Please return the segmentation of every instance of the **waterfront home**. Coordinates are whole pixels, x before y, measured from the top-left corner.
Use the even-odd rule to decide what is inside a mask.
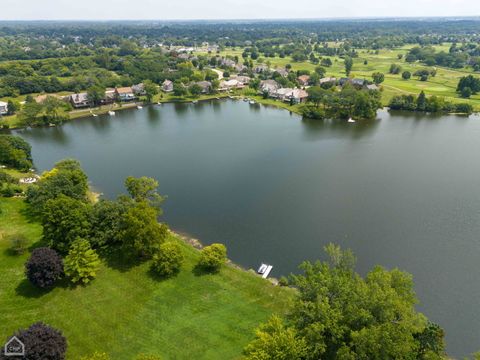
[[[225,91],[233,89],[241,89],[245,87],[244,83],[241,82],[237,79],[232,79],[228,80],[222,80],[220,83],[219,90],[221,91]]]
[[[4,115],[7,114],[8,110],[8,103],[1,101],[0,102],[0,115]]]
[[[259,89],[261,93],[273,94],[276,93],[277,90],[281,88],[281,86],[274,80],[262,80],[260,83]]]
[[[290,99],[294,101],[292,102],[298,103],[302,103],[306,101],[308,97],[308,94],[306,90],[295,88],[297,89],[294,89],[291,95]]]
[[[257,65],[254,69],[255,74],[256,73],[260,73],[267,72],[269,70],[268,66],[267,66],[263,64],[259,64],[261,65]]]
[[[172,92],[173,90],[173,82],[169,80],[165,80],[162,84],[162,90],[165,92]]]
[[[351,79],[351,81],[352,85],[358,88],[362,88],[366,84],[366,80],[365,79],[361,79],[353,78],[355,79]]]
[[[87,93],[84,92],[82,93],[71,94],[69,99],[71,103],[74,108],[81,108],[88,107],[89,105],[88,97]]]
[[[235,67],[236,63],[234,60],[226,58],[224,58],[220,61],[220,65],[222,66],[231,68]]]
[[[273,98],[275,98],[285,102],[288,102],[301,103],[305,102],[308,97],[308,93],[305,90],[296,88],[295,89],[289,88],[280,88],[275,92],[270,95]]]
[[[235,67],[235,71],[237,71],[239,73],[246,71],[248,69],[245,65],[241,64],[236,64]]]
[[[367,90],[378,91],[379,89],[379,87],[377,85],[373,84],[369,84],[365,86]]]
[[[200,82],[195,82],[195,84],[201,87],[203,95],[208,93],[212,90],[212,86],[211,82],[207,81],[198,81]]]
[[[251,78],[247,76],[243,76],[239,75],[240,76],[236,76],[233,78],[237,80],[241,83],[245,85],[249,84],[251,80]]]
[[[303,86],[307,86],[309,84],[310,76],[308,75],[302,75],[297,78],[297,79],[300,85]]]
[[[132,85],[132,89],[135,95],[140,96],[145,95],[146,93],[145,89],[145,85],[143,83],[139,83],[139,84]]]
[[[115,102],[116,98],[116,89],[112,88],[107,88],[105,92],[104,98],[101,101],[102,104],[111,104]]]
[[[272,97],[282,101],[289,101],[290,97],[293,92],[294,89],[292,88],[281,88],[279,89],[269,95]]]
[[[121,88],[116,88],[116,96],[119,100],[124,102],[129,101],[131,101],[135,99],[135,95],[131,87],[119,87]]]

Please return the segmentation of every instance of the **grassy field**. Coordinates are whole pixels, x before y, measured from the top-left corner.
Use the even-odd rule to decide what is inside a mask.
[[[372,80],[371,76],[373,72],[381,72],[385,74],[385,80],[382,84],[384,92],[382,97],[384,105],[388,105],[392,96],[400,94],[409,94],[418,95],[422,90],[428,95],[435,95],[443,97],[449,101],[456,102],[468,102],[473,106],[476,111],[480,111],[480,94],[471,97],[471,99],[463,99],[459,97],[455,90],[459,80],[463,76],[474,73],[469,69],[455,69],[436,67],[437,73],[435,77],[429,77],[428,81],[423,82],[412,76],[411,80],[402,80],[401,74],[395,75],[388,73],[391,64],[395,63],[401,65],[403,71],[409,71],[413,74],[415,71],[428,67],[420,63],[416,63],[410,64],[405,62],[404,58],[411,46],[405,46],[401,48],[390,50],[380,50],[378,54],[364,50],[359,50],[359,57],[354,59],[354,63],[351,75],[352,77],[363,78]],[[317,65],[313,64],[308,61],[300,62],[295,62],[289,57],[282,58],[276,57],[274,58],[259,58],[256,63],[261,62],[269,64],[272,68],[283,68],[287,64],[291,64],[293,70],[306,70],[313,71]],[[327,72],[326,76],[346,77],[343,60],[337,57],[330,57],[333,64],[330,68],[326,68]],[[223,56],[229,55],[241,57],[242,51],[238,48],[227,48],[219,54]],[[448,51],[449,44],[435,47],[437,51]],[[403,55],[403,59],[398,59],[399,54]],[[365,59],[367,62],[366,66],[364,63]]]
[[[160,280],[149,274],[149,264],[130,266],[115,261],[105,262],[94,281],[88,286],[71,287],[65,282],[48,292],[40,291],[32,287],[25,278],[23,271],[28,254],[18,256],[10,254],[8,238],[15,234],[24,234],[30,241],[33,247],[40,246],[41,226],[26,215],[25,205],[21,199],[0,199],[0,270],[3,274],[0,278],[0,343],[20,327],[26,327],[36,321],[43,321],[62,330],[69,342],[68,359],[77,359],[81,356],[96,351],[108,352],[113,359],[133,359],[137,353],[159,354],[164,359],[236,359],[240,357],[242,349],[253,336],[253,329],[272,314],[284,312],[293,292],[289,289],[277,287],[253,274],[228,266],[215,275],[196,274],[193,270],[199,255],[197,250],[175,238],[171,239],[181,243],[186,253],[186,264],[177,277],[167,280]]]

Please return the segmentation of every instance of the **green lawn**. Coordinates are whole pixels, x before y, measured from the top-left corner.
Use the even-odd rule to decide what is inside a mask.
[[[235,359],[240,357],[242,349],[252,338],[254,328],[272,314],[284,312],[292,296],[292,290],[275,286],[253,274],[227,266],[217,275],[197,275],[193,270],[199,255],[198,251],[180,241],[187,255],[186,266],[177,276],[169,280],[160,280],[150,275],[148,262],[130,267],[117,263],[104,264],[93,282],[87,286],[70,287],[67,283],[62,283],[50,292],[37,291],[24,277],[23,267],[28,255],[17,256],[9,253],[8,237],[16,233],[21,233],[27,236],[33,246],[40,246],[41,226],[27,217],[25,213],[25,205],[21,199],[0,199],[0,270],[3,274],[0,278],[0,343],[20,327],[26,327],[36,321],[43,321],[63,331],[68,340],[68,359],[76,359],[80,356],[97,351],[108,352],[113,359],[131,359],[138,353],[160,354],[164,359]]]

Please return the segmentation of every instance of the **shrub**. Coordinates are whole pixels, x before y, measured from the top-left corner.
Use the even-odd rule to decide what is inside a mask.
[[[184,258],[181,247],[177,243],[173,242],[166,242],[161,245],[158,253],[154,255],[152,266],[153,270],[160,275],[168,277],[173,275],[179,271],[183,262]]]
[[[63,259],[52,249],[43,247],[33,250],[31,256],[26,264],[26,275],[29,281],[34,285],[41,288],[51,287],[63,274]]]
[[[26,252],[29,242],[27,238],[23,235],[21,234],[17,234],[10,237],[10,244],[11,242],[10,250],[14,253],[18,255],[24,254]]]
[[[407,71],[404,71],[402,74],[402,78],[405,80],[407,80],[411,78],[411,72]]]
[[[203,268],[207,270],[213,271],[217,271],[226,261],[227,251],[225,245],[221,244],[214,243],[213,245],[207,246],[202,250],[200,259],[198,265]]]
[[[85,284],[96,277],[96,273],[100,265],[100,261],[96,252],[90,247],[90,243],[84,239],[78,239],[73,242],[70,250],[64,261],[65,273],[74,283],[81,283]]]
[[[61,360],[65,359],[65,355],[67,348],[67,341],[61,332],[41,322],[39,322],[32,325],[27,329],[19,330],[15,335],[25,346],[25,355],[22,359],[29,360]]]
[[[289,284],[289,279],[287,277],[283,276],[279,278],[278,284],[281,286],[288,286]]]
[[[95,352],[93,354],[81,357],[80,360],[110,360],[110,356],[106,353],[102,352]]]

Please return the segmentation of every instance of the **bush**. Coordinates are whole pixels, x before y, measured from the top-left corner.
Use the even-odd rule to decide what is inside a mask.
[[[183,262],[184,258],[181,247],[177,243],[173,242],[166,242],[161,245],[158,253],[154,255],[152,266],[152,270],[162,276],[168,277],[173,275],[179,271]]]
[[[20,330],[14,335],[25,345],[25,355],[22,359],[29,360],[61,360],[65,359],[65,355],[67,348],[67,341],[61,332],[41,322],[39,322],[32,325],[27,329]]]
[[[289,279],[287,277],[283,276],[281,277],[280,278],[278,284],[281,286],[288,286],[289,284]]]
[[[63,276],[63,259],[52,249],[44,247],[33,250],[31,256],[26,264],[26,275],[29,281],[34,285],[41,288],[51,287],[55,282],[57,280]]]
[[[100,261],[96,252],[90,247],[90,243],[84,239],[78,239],[73,242],[70,250],[64,261],[65,273],[71,280],[74,283],[81,283],[85,284],[96,277],[96,273],[100,265]]]
[[[21,234],[18,234],[11,236],[10,240],[11,246],[10,245],[10,250],[17,255],[20,255],[25,253],[27,249],[29,242],[27,238],[23,235]]]
[[[95,352],[93,354],[81,357],[80,360],[110,360],[110,356],[106,353],[102,352]]]
[[[226,247],[222,244],[218,244],[214,243],[213,245],[207,246],[202,250],[200,259],[198,265],[203,268],[210,271],[216,271],[226,262],[227,256],[227,252]]]

